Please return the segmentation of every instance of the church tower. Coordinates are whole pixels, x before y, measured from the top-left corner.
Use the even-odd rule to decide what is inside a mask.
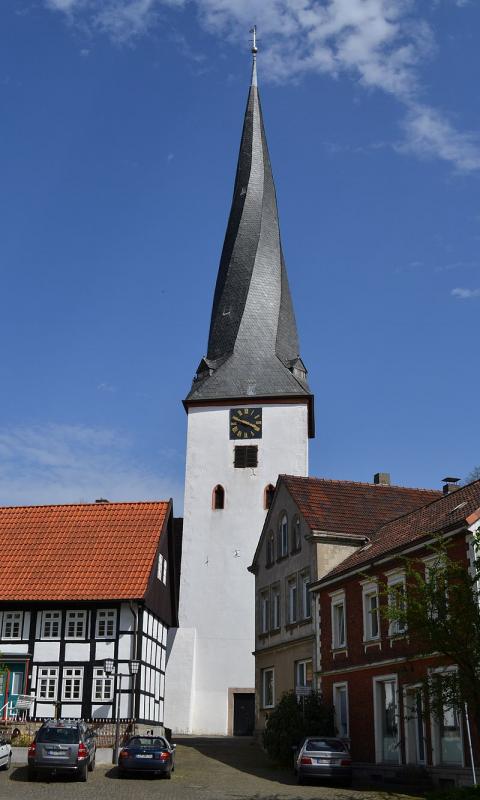
[[[232,733],[236,700],[254,689],[255,598],[253,577],[248,570],[262,529],[271,491],[280,472],[302,476],[308,475],[308,437],[313,435],[313,399],[307,383],[306,370],[299,353],[298,336],[281,244],[276,198],[257,84],[255,38],[252,75],[243,127],[231,209],[214,293],[207,354],[200,362],[189,393],[184,403],[188,417],[183,540],[179,616],[179,628],[170,632],[166,692],[165,723],[176,732],[212,734]]]

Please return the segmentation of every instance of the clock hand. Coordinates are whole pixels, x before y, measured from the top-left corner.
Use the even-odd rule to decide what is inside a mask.
[[[241,419],[237,417],[233,416],[232,420],[238,423],[246,425],[252,428],[256,431],[260,430],[259,426],[252,423],[244,419]]]

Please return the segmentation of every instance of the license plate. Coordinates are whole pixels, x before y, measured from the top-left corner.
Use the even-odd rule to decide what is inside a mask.
[[[317,764],[328,764],[331,762],[327,759],[323,759],[319,758],[313,760]]]
[[[153,759],[153,754],[137,754],[136,758],[149,759]]]

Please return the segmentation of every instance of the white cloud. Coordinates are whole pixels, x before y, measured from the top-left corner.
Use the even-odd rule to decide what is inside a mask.
[[[160,20],[160,13],[166,6],[189,9],[196,6],[201,25],[213,35],[244,45],[247,31],[255,20],[261,37],[262,73],[274,81],[295,80],[309,72],[326,73],[334,77],[345,74],[367,89],[384,91],[402,102],[406,112],[405,126],[406,140],[401,150],[425,157],[438,157],[461,171],[468,172],[480,169],[480,146],[476,135],[457,130],[444,114],[421,100],[423,91],[420,76],[420,65],[436,51],[432,27],[419,15],[423,5],[412,0],[44,0],[49,7],[63,12],[94,30],[107,34],[117,43],[124,43],[147,32]],[[181,34],[178,45],[191,59],[191,51]],[[456,0],[456,6],[465,5],[465,0]]]
[[[182,492],[181,485],[173,478],[162,475],[144,467],[136,460],[134,443],[117,431],[76,425],[51,425],[0,429],[0,505],[23,505],[78,502],[91,502],[100,497],[105,497],[113,501],[176,498],[176,514],[179,514]],[[164,455],[167,462],[172,460],[169,454]]]
[[[451,291],[451,295],[457,298],[462,300],[475,298],[480,297],[480,288],[473,289],[465,288],[455,288]]]

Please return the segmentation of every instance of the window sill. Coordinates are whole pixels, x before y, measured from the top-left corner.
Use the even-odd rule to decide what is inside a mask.
[[[293,549],[290,551],[290,555],[295,555],[301,552],[301,547]]]
[[[287,553],[283,555],[277,557],[276,562],[277,563],[278,563],[285,560],[289,557],[289,554]]]
[[[299,623],[297,621],[293,621],[286,624],[285,627],[286,630],[292,630],[297,627]]]
[[[405,632],[401,633],[388,635],[390,646],[391,648],[395,642],[400,641],[409,641],[409,637],[407,633]]]
[[[274,566],[275,562],[276,561],[270,561],[272,562],[265,563],[265,568],[268,569],[269,569]]]
[[[342,655],[348,656],[348,649],[345,645],[340,647],[333,647],[331,648],[331,652],[334,658],[337,656]]]
[[[297,624],[300,626],[305,626],[312,623],[312,617],[310,616],[300,620]]]

